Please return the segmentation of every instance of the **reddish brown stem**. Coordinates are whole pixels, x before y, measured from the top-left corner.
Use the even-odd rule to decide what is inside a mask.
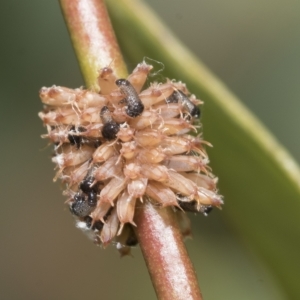
[[[170,300],[174,300],[203,299],[198,285],[196,275],[184,244],[183,239],[174,213],[170,208],[158,209],[148,202],[140,206],[136,209],[136,214],[135,221],[137,225],[136,232],[152,281],[159,299]]]
[[[78,60],[86,83],[87,87],[96,90],[100,90],[97,83],[98,71],[102,68],[111,65],[115,72],[117,77],[121,78],[126,77],[127,73],[125,65],[105,6],[104,2],[100,0],[60,0],[60,3],[76,54]]]
[[[136,210],[136,214],[137,234],[151,277],[158,298],[166,300],[170,299],[174,300],[185,299],[202,300],[202,298],[195,273],[184,245],[177,221],[171,209],[162,209],[156,210],[151,204],[145,203]],[[98,72],[101,68],[111,65],[115,72],[117,77],[121,78],[127,76],[126,68],[111,25],[103,0],[60,0],[61,7],[66,21],[74,48],[87,86],[95,90],[99,88],[97,82]]]

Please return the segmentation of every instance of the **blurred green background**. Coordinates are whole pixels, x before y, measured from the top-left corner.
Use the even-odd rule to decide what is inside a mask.
[[[0,29],[1,45],[0,51],[1,99],[0,121],[2,130],[1,165],[1,201],[0,291],[1,299],[156,299],[139,248],[132,250],[133,257],[120,258],[113,246],[105,251],[94,246],[79,230],[75,229],[73,220],[65,205],[60,184],[52,184],[54,166],[50,160],[52,150],[39,136],[46,131],[37,116],[42,107],[37,93],[40,87],[54,84],[75,87],[84,85],[57,1],[6,1],[1,2],[0,17]],[[277,0],[243,1],[199,0],[147,0],[149,4],[187,46],[232,89],[289,150],[300,162],[299,118],[300,72],[300,2]],[[287,299],[280,285],[261,260],[235,237],[233,229],[223,220],[221,211],[215,211],[207,218],[192,215],[194,239],[186,242],[196,269],[205,299]],[[231,205],[225,194],[226,207]],[[289,207],[283,207],[283,213],[288,213]]]

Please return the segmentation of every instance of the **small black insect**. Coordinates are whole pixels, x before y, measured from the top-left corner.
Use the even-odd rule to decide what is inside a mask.
[[[165,103],[177,103],[179,102],[178,91],[176,90],[168,97],[167,97],[165,101],[167,102]]]
[[[78,133],[85,132],[86,130],[85,128],[80,126],[76,128],[75,126],[72,126],[70,130],[68,135],[68,139],[71,145],[76,145],[77,149],[79,149],[81,145],[84,141],[84,138],[82,136],[78,135]]]
[[[102,229],[104,225],[104,223],[99,220],[97,221],[96,221],[92,227],[92,231],[93,230],[100,232]]]
[[[87,201],[89,206],[94,207],[96,206],[97,202],[97,192],[93,191],[92,189],[88,194],[88,198]]]
[[[79,217],[84,217],[89,215],[94,209],[97,201],[89,201],[85,195],[84,194],[76,193],[70,205],[70,209],[71,213]]]
[[[80,133],[88,131],[84,127],[80,126],[76,128],[75,126],[72,126],[69,131],[68,135],[68,139],[71,145],[76,145],[77,149],[79,149],[82,144],[87,144],[87,143],[96,148],[98,148],[101,144],[101,143],[100,139],[96,138],[89,138],[81,135]]]
[[[212,211],[213,207],[210,205],[201,205],[199,210],[197,209],[198,203],[195,201],[182,201],[178,199],[177,200],[179,205],[184,211],[198,213],[202,213],[206,216]]]
[[[102,229],[104,225],[104,223],[99,220],[94,223],[92,227],[92,218],[90,216],[86,216],[83,220],[86,224],[86,226],[90,229],[95,231],[99,231],[99,233]]]
[[[127,105],[126,112],[128,116],[132,117],[136,117],[140,115],[143,111],[144,110],[144,106],[138,95],[136,91],[129,81],[125,79],[117,79],[115,83],[120,89],[122,93],[125,97],[125,100]]]
[[[96,185],[91,185],[94,183],[95,179],[92,175],[88,176],[82,180],[79,186],[79,187],[83,192],[87,194],[91,191],[93,191],[97,192],[98,190],[98,186]]]
[[[167,103],[181,103],[181,104],[188,112],[192,117],[199,118],[201,114],[201,112],[198,106],[197,106],[193,103],[191,101],[186,94],[185,94],[180,90],[175,90],[166,100]]]
[[[115,139],[117,134],[120,129],[120,125],[114,121],[109,110],[107,106],[103,106],[100,112],[100,117],[103,123],[103,126],[101,132],[103,137],[108,140],[112,140]]]

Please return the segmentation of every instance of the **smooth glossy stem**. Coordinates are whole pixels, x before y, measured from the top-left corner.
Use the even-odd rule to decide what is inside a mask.
[[[169,300],[189,300],[202,299],[201,293],[193,266],[189,258],[174,212],[169,208],[155,208],[151,203],[146,203],[137,207],[136,212],[135,221],[137,225],[136,232],[151,278],[157,294],[158,299]]]
[[[97,91],[99,88],[97,80],[99,70],[110,65],[114,70],[118,78],[122,78],[127,76],[127,70],[118,45],[109,17],[103,0],[60,0],[60,3],[63,13],[70,35],[83,76],[86,83],[87,87]]]
[[[137,208],[136,213],[137,234],[151,277],[158,299],[169,300],[187,300],[191,299],[196,300],[202,300],[201,293],[199,289],[196,276],[185,247],[182,238],[177,222],[171,209],[167,208],[157,210],[150,204],[146,203]],[[127,77],[127,71],[111,25],[103,0],[60,0],[60,3],[82,73],[88,88],[95,90],[99,89],[97,81],[98,73],[100,69],[109,65],[113,68],[117,77],[122,78]]]

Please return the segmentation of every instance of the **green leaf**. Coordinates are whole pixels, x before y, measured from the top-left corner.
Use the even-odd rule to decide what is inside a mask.
[[[132,0],[123,0],[119,1],[109,0],[107,2],[116,33],[124,55],[128,63],[133,66],[142,60],[146,56],[161,62],[165,65],[164,75],[170,78],[175,78],[186,83],[189,90],[205,102],[202,122],[204,126],[204,137],[214,145],[214,149],[209,152],[214,172],[220,179],[220,191],[225,197],[226,204],[222,213],[234,227],[244,241],[262,257],[284,288],[290,299],[300,299],[300,292],[298,280],[300,266],[299,262],[300,244],[300,171],[295,161],[270,133],[212,73],[172,35],[160,21],[141,2]]]

